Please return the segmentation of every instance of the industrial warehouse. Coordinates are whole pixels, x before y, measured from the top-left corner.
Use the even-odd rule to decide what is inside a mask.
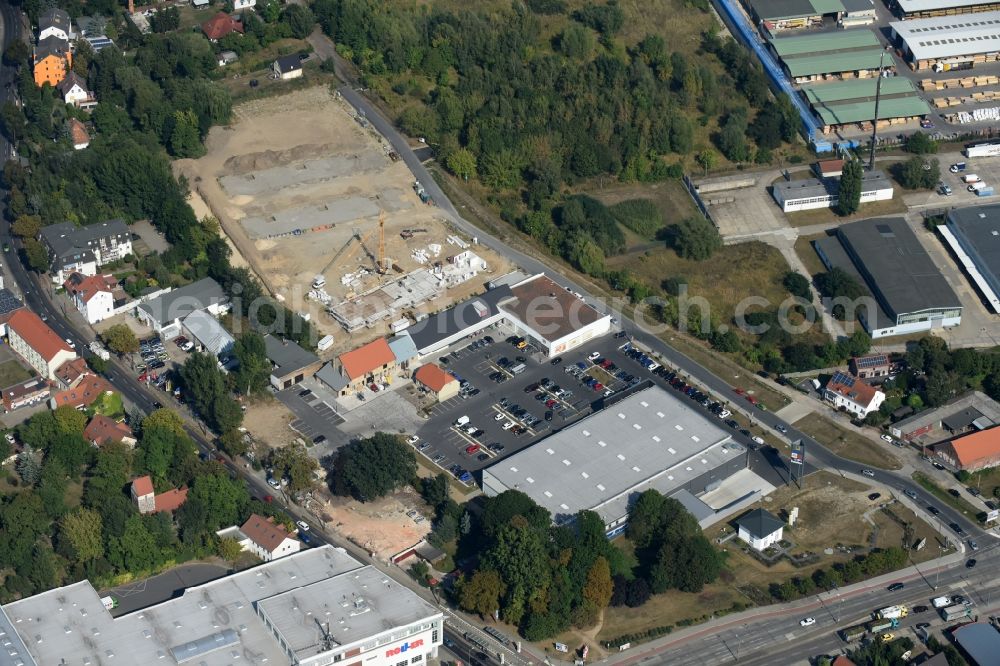
[[[949,16],[974,12],[983,12],[1000,10],[1000,3],[996,0],[892,0],[892,6],[902,18],[910,19]]]
[[[681,502],[705,527],[722,519],[721,511],[732,512],[773,489],[769,483],[747,469],[747,450],[730,436],[720,425],[659,387],[652,386],[607,405],[600,411],[483,470],[483,491],[491,497],[512,489],[520,490],[551,512],[557,524],[565,523],[581,510],[592,510],[602,517],[609,537],[620,533],[626,528],[629,505],[644,490],[654,489]],[[739,474],[741,478],[721,489],[721,484]]]
[[[814,27],[822,27],[825,21],[833,22],[844,27],[869,24],[875,21],[876,13],[872,0],[743,0],[750,14],[765,30],[773,33],[788,30]]]
[[[966,273],[984,300],[994,312],[1000,314],[1000,204],[959,209],[953,209],[948,213],[947,224],[938,227],[938,231],[948,244]]]
[[[856,304],[857,314],[873,338],[901,335],[957,326],[961,323],[962,306],[958,298],[910,228],[905,219],[897,217],[864,220],[840,226],[833,237],[823,238],[812,243],[827,269],[840,268],[868,288],[874,302]]]
[[[943,71],[972,69],[977,65],[997,61],[1000,56],[1000,11],[986,12],[892,22],[890,28],[893,42],[913,69]]]
[[[929,106],[918,94],[911,80],[901,77],[882,79],[880,85],[878,79],[851,80],[815,85],[803,86],[802,93],[822,123],[824,132],[835,131],[854,124],[863,131],[871,131],[871,123],[876,114],[875,95],[879,94],[877,127],[881,129],[921,119],[931,113]]]
[[[814,209],[827,208],[837,205],[839,198],[839,178],[808,179],[780,181],[772,186],[772,195],[777,203],[785,213]],[[890,200],[894,197],[894,187],[884,172],[877,170],[873,171],[865,171],[862,177],[862,187],[860,197],[860,203]]]
[[[292,663],[307,666],[352,660],[375,666],[421,665],[436,655],[443,638],[443,615],[439,610],[369,565],[363,566],[341,550],[328,545],[314,548],[185,590],[180,597],[119,617],[112,617],[91,583],[85,580],[8,604],[0,612],[0,632],[5,638],[5,651],[16,650],[16,662],[29,666],[53,664],[122,664],[195,663],[205,666],[222,666],[235,663]]]
[[[885,52],[874,33],[866,28],[841,31],[777,37],[771,40],[771,47],[780,60],[789,78],[798,84],[832,79],[869,78],[877,75],[881,64],[892,70],[893,60],[890,56],[887,62],[883,60]]]

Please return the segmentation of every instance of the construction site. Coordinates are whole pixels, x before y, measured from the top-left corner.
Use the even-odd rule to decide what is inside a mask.
[[[510,264],[471,239],[457,234],[383,137],[335,92],[319,87],[249,102],[235,108],[232,126],[212,129],[206,142],[208,152],[202,159],[177,161],[174,168],[191,182],[192,194],[203,200],[235,247],[272,293],[297,311],[308,312],[321,333],[334,335],[339,343],[345,330],[353,334],[350,341],[334,345],[333,351],[388,332],[390,323],[417,316],[418,311],[433,312],[482,289],[490,274],[507,272]]]

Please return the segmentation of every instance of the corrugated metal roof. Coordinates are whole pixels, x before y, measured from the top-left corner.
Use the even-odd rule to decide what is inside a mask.
[[[774,38],[771,43],[776,53],[781,57],[832,51],[837,51],[874,46],[879,47],[879,42],[873,31],[866,29],[853,29]]]
[[[912,13],[924,11],[940,11],[946,9],[972,7],[980,5],[991,4],[997,0],[897,0],[899,6],[904,13]]]
[[[825,102],[835,102],[871,98],[873,101],[876,94],[877,80],[873,78],[862,80],[852,80],[805,86],[801,89],[806,98],[810,103]],[[902,77],[891,77],[882,80],[881,93],[883,101],[888,96],[917,92],[914,86],[909,79]]]
[[[873,101],[821,105],[813,106],[825,125],[838,125],[868,121],[872,120],[875,113],[875,105]],[[925,101],[915,96],[893,99],[882,99],[879,104],[878,113],[878,119],[905,118],[928,115],[931,111]]]
[[[882,49],[877,47],[867,50],[837,53],[823,53],[818,55],[789,58],[784,58],[784,63],[792,77],[812,76],[824,74],[870,70],[879,70],[882,56]]]
[[[1000,51],[1000,11],[993,11],[932,18],[890,22],[891,28],[905,43],[915,60],[933,60]]]

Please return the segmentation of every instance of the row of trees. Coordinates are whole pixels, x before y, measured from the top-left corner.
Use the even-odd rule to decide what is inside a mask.
[[[123,572],[139,577],[170,563],[207,555],[216,547],[215,530],[245,520],[251,510],[267,513],[267,506],[251,500],[243,483],[231,479],[217,463],[200,461],[178,415],[168,410],[158,410],[136,424],[138,443],[134,451],[119,442],[95,448],[82,437],[88,416],[65,405],[51,412],[39,413],[17,428],[17,437],[27,446],[16,462],[17,477],[8,480],[23,488],[0,499],[0,559],[8,569],[1,594],[5,602],[88,577],[98,585]],[[176,524],[169,514],[140,515],[129,497],[129,481],[142,474],[150,475],[158,492],[181,485],[190,488],[186,503],[177,511]]]

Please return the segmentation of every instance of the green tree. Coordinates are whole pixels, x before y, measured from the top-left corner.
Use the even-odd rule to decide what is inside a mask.
[[[475,613],[482,617],[491,617],[495,611],[500,608],[500,598],[505,594],[505,587],[497,572],[489,570],[483,571],[476,571],[468,580],[462,582],[458,590],[459,605],[464,610]]]
[[[858,160],[850,159],[845,162],[839,183],[837,213],[842,216],[849,216],[859,209],[862,186],[863,168]]]
[[[938,152],[938,144],[926,134],[922,132],[915,132],[908,137],[905,143],[905,150],[916,155],[932,154]]]
[[[37,239],[31,238],[27,238],[23,240],[23,249],[25,257],[30,268],[39,273],[44,273],[49,267],[49,261],[48,254],[44,246]]]
[[[230,563],[234,563],[242,557],[243,550],[239,542],[231,538],[220,538],[216,545],[216,554],[224,560]]]
[[[108,555],[113,564],[130,573],[140,573],[150,571],[158,561],[158,555],[155,541],[139,515],[133,515],[126,520],[124,532],[121,537],[112,540]]]
[[[269,463],[273,470],[273,478],[289,478],[288,492],[294,493],[311,488],[315,482],[314,472],[319,469],[319,464],[307,451],[304,445],[296,443],[272,450]]]
[[[86,414],[68,405],[63,405],[56,408],[52,413],[57,431],[64,434],[73,434],[82,436],[88,420],[88,418]]]
[[[795,271],[790,271],[784,276],[782,284],[790,294],[811,302],[812,296],[809,279]]]
[[[551,514],[532,500],[527,494],[518,490],[508,490],[496,496],[485,499],[480,516],[480,528],[484,536],[488,539],[493,539],[502,527],[510,523],[517,517],[522,517],[535,529],[540,531],[548,529],[551,522]]]
[[[139,343],[135,334],[129,326],[125,324],[115,324],[107,329],[101,336],[108,348],[115,353],[121,355],[137,352],[139,349]]]
[[[708,259],[716,251],[722,247],[721,237],[713,224],[703,217],[699,216],[692,216],[670,226],[668,236],[670,243],[680,257],[700,261]]]
[[[234,380],[237,390],[245,395],[257,394],[266,391],[269,384],[270,369],[270,363],[267,358],[263,337],[256,331],[248,330],[240,335],[234,346],[234,355],[240,364],[234,375]]]
[[[283,14],[282,19],[290,28],[292,36],[297,39],[304,39],[311,33],[316,23],[313,13],[304,5],[291,4],[286,6]]]
[[[173,115],[173,128],[170,135],[169,147],[172,155],[179,158],[188,158],[199,157],[204,154],[204,150],[199,131],[198,120],[193,111],[189,110],[176,110]]]
[[[706,175],[717,166],[718,160],[718,155],[711,149],[705,149],[698,152],[698,153],[695,157],[696,162],[704,169]]]
[[[505,620],[514,624],[519,623],[523,617],[533,594],[546,588],[550,575],[546,550],[541,535],[522,518],[500,528],[493,546],[483,554],[482,569],[496,571],[507,588],[502,600],[501,613]]]
[[[104,550],[102,531],[102,520],[100,514],[92,509],[78,508],[62,517],[60,524],[60,536],[68,541],[78,561],[87,562],[104,556]]]
[[[334,462],[332,477],[332,490],[338,494],[351,496],[361,501],[370,501],[385,495],[412,480],[416,473],[416,463],[412,448],[404,444],[398,436],[378,431],[372,437],[354,440],[340,450]]]
[[[11,224],[11,232],[22,239],[29,238],[36,239],[42,227],[42,222],[40,216],[36,215],[21,215]]]
[[[446,166],[453,174],[467,181],[476,173],[476,157],[472,152],[465,148],[461,148],[450,153],[446,160]]]
[[[648,547],[659,539],[661,531],[666,498],[655,490],[650,489],[641,493],[629,510],[629,520],[627,526],[627,535],[637,549],[643,549]]]
[[[937,159],[926,160],[922,157],[916,156],[904,162],[896,169],[896,179],[905,189],[932,189],[940,181],[940,171]]]

